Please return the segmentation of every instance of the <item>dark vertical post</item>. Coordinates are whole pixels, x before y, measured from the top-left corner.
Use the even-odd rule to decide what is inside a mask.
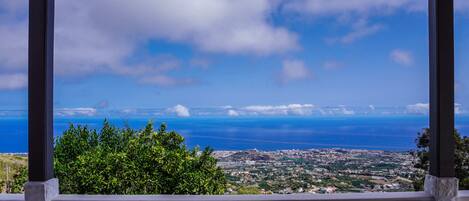
[[[29,181],[46,181],[53,178],[53,49],[54,27],[54,0],[29,0],[29,28],[28,73],[29,77],[28,90],[28,144],[29,148],[28,152],[29,162]]]
[[[430,149],[430,174],[437,177],[455,177],[454,162],[454,141],[453,137],[454,127],[454,21],[453,0],[429,0],[429,32],[430,52],[429,56],[430,70],[430,128],[431,132]]]

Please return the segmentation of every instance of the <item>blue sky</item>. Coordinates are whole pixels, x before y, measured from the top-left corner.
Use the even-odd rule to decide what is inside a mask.
[[[231,1],[227,0],[181,1],[121,0],[84,0],[76,1],[56,0],[55,83],[54,105],[58,116],[133,115],[175,115],[181,117],[204,115],[306,115],[409,114],[426,114],[428,109],[428,42],[426,0],[309,0],[305,1],[261,0]],[[11,110],[25,110],[27,103],[26,89],[27,83],[27,5],[25,0],[0,0],[0,74],[0,115],[12,115]],[[469,97],[469,57],[464,56],[469,50],[469,4],[464,0],[456,0],[456,92],[457,114],[464,113]]]

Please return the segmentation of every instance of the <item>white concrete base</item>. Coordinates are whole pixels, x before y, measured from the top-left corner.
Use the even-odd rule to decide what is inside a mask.
[[[25,201],[50,201],[54,198],[58,196],[59,192],[59,186],[58,179],[54,178],[44,182],[30,182],[26,183],[24,190],[25,190]]]
[[[435,201],[456,201],[458,194],[458,179],[454,177],[450,177],[446,178],[442,177],[438,177],[431,175],[426,175],[424,185],[424,191],[435,197]]]

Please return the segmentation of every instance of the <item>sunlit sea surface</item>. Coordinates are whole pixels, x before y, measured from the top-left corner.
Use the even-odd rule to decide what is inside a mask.
[[[428,127],[428,117],[422,116],[380,116],[372,117],[368,116],[358,117],[245,117],[241,118],[217,117],[201,118],[203,117],[179,118],[132,118],[126,119],[120,118],[108,119],[111,123],[119,127],[129,126],[135,129],[142,129],[149,120],[153,121],[156,129],[164,121],[167,125],[169,130],[174,130],[184,136],[189,147],[198,146],[202,147],[209,146],[217,150],[242,150],[249,149],[270,150],[293,149],[328,148],[369,149],[378,150],[405,151],[415,149],[415,137],[423,128]],[[27,120],[23,118],[1,118],[0,123],[0,152],[27,152]],[[91,128],[100,129],[104,118],[59,118],[54,121],[54,135],[59,136],[69,127],[70,123],[85,125]],[[469,135],[469,117],[456,117],[456,128],[464,135]]]

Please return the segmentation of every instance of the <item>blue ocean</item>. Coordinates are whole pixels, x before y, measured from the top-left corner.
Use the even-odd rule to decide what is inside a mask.
[[[415,149],[415,137],[423,128],[428,127],[428,117],[422,116],[379,116],[375,117],[365,116],[356,116],[352,117],[247,117],[239,118],[217,117],[165,118],[136,118],[124,119],[116,118],[108,120],[113,124],[119,127],[127,125],[135,129],[142,129],[149,120],[153,121],[156,127],[163,122],[167,124],[169,130],[174,130],[184,136],[189,147],[198,146],[202,147],[209,146],[217,150],[240,150],[249,149],[270,150],[293,149],[328,148],[370,149],[375,150],[405,151]],[[27,120],[23,118],[2,118],[0,122],[0,153],[27,152]],[[68,128],[71,123],[85,125],[98,130],[102,125],[104,118],[57,118],[54,123],[54,136],[60,136],[64,130]],[[464,135],[469,135],[469,117],[456,117],[456,128]]]

